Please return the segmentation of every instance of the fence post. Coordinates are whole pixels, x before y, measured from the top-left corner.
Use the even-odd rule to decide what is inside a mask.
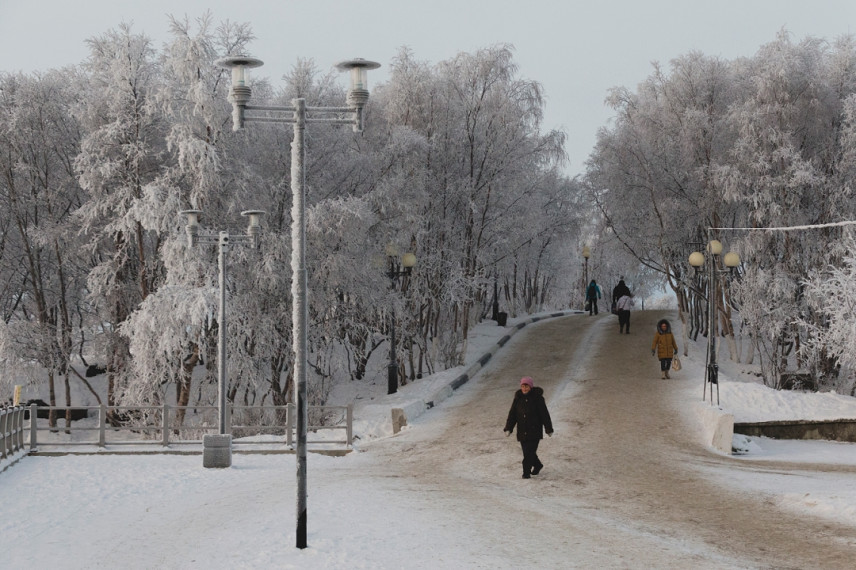
[[[37,449],[37,404],[30,404],[30,451]]]
[[[0,408],[0,458],[7,458],[7,449],[9,446],[7,438],[12,437],[12,431],[6,426],[11,425],[9,421],[11,414],[5,409]]]
[[[23,449],[24,445],[24,423],[23,425],[24,408],[20,406],[17,406],[16,410],[17,417],[16,424],[18,427],[18,434],[17,445],[16,449]]]
[[[168,404],[164,403],[162,409],[162,445],[167,448],[169,444],[169,408]]]
[[[286,443],[288,447],[293,447],[293,433],[292,433],[294,421],[294,408],[295,408],[293,403],[286,404]]]
[[[346,428],[347,434],[347,444],[349,447],[352,445],[353,435],[353,404],[349,403],[347,406],[347,424]]]
[[[99,406],[99,438],[98,447],[106,447],[106,427],[107,411],[106,406],[102,402]]]

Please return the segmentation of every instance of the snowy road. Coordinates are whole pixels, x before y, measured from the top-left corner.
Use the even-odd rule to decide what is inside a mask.
[[[801,476],[804,465],[741,462],[709,452],[698,445],[674,394],[685,379],[660,380],[657,362],[649,352],[658,312],[635,312],[631,335],[619,335],[612,316],[564,318],[538,325],[503,351],[478,379],[443,405],[443,424],[426,419],[424,425],[368,447],[365,477],[390,482],[392,493],[409,492],[433,496],[443,529],[458,527],[474,559],[482,552],[486,560],[530,560],[536,567],[777,568],[851,568],[856,550],[856,528],[786,512],[761,492],[735,491],[727,482],[734,468],[763,488],[763,478],[771,473]],[[547,467],[532,480],[521,480],[519,444],[503,436],[502,425],[520,376],[531,375],[545,390],[557,435],[543,442],[539,454]]]

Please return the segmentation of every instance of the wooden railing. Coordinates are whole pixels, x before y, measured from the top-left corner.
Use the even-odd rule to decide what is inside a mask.
[[[61,446],[94,445],[100,447],[127,445],[159,445],[164,447],[189,444],[199,445],[206,433],[219,433],[216,406],[76,406],[72,408],[31,405],[21,409],[22,426],[24,411],[28,411],[29,419],[28,433],[30,450],[36,450],[38,446]],[[293,448],[296,414],[293,404],[282,406],[234,406],[227,404],[225,433],[233,435],[233,445],[286,445]],[[353,406],[308,406],[308,418],[307,445],[351,446],[353,441]],[[342,431],[342,437],[330,439],[320,435],[331,430]],[[85,409],[88,420],[66,421],[66,414],[77,418]],[[47,414],[55,413],[55,425],[51,427]],[[80,425],[81,421],[94,420],[95,425]]]

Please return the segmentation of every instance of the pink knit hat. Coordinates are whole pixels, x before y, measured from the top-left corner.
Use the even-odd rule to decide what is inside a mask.
[[[530,386],[531,387],[533,387],[533,381],[531,377],[523,377],[520,382],[521,385],[526,384]]]

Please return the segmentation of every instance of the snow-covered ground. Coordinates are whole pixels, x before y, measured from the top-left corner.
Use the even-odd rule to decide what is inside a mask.
[[[477,558],[466,548],[468,527],[450,524],[428,493],[407,493],[408,481],[384,481],[383,489],[400,489],[394,500],[364,473],[372,453],[353,453],[343,458],[309,455],[309,549],[295,549],[295,461],[293,455],[234,455],[232,469],[203,469],[200,456],[113,456],[23,457],[0,475],[0,554],[3,568],[25,568],[55,565],[60,559],[69,568],[327,568],[518,568],[517,561]],[[856,399],[844,395],[779,392],[760,386],[750,367],[721,362],[720,405],[738,421],[856,418]],[[487,322],[474,329],[468,348],[468,365],[423,379],[402,388],[397,395],[387,396],[383,377],[369,391],[340,389],[334,396],[338,403],[352,400],[355,404],[355,449],[392,436],[390,409],[432,396],[495,347],[497,339],[512,330]],[[783,506],[856,526],[856,487],[852,473],[824,472],[819,478],[778,476],[759,478],[736,469],[728,474],[730,485],[750,489],[762,484]],[[758,460],[856,465],[856,444],[811,441],[799,442],[748,438],[743,442],[751,452],[733,459],[735,463]],[[703,378],[704,342],[691,346],[674,397],[701,401],[704,384],[689,379]],[[427,413],[412,419],[406,429],[433,429],[444,421],[444,403]],[[513,527],[500,540],[513,540]]]

